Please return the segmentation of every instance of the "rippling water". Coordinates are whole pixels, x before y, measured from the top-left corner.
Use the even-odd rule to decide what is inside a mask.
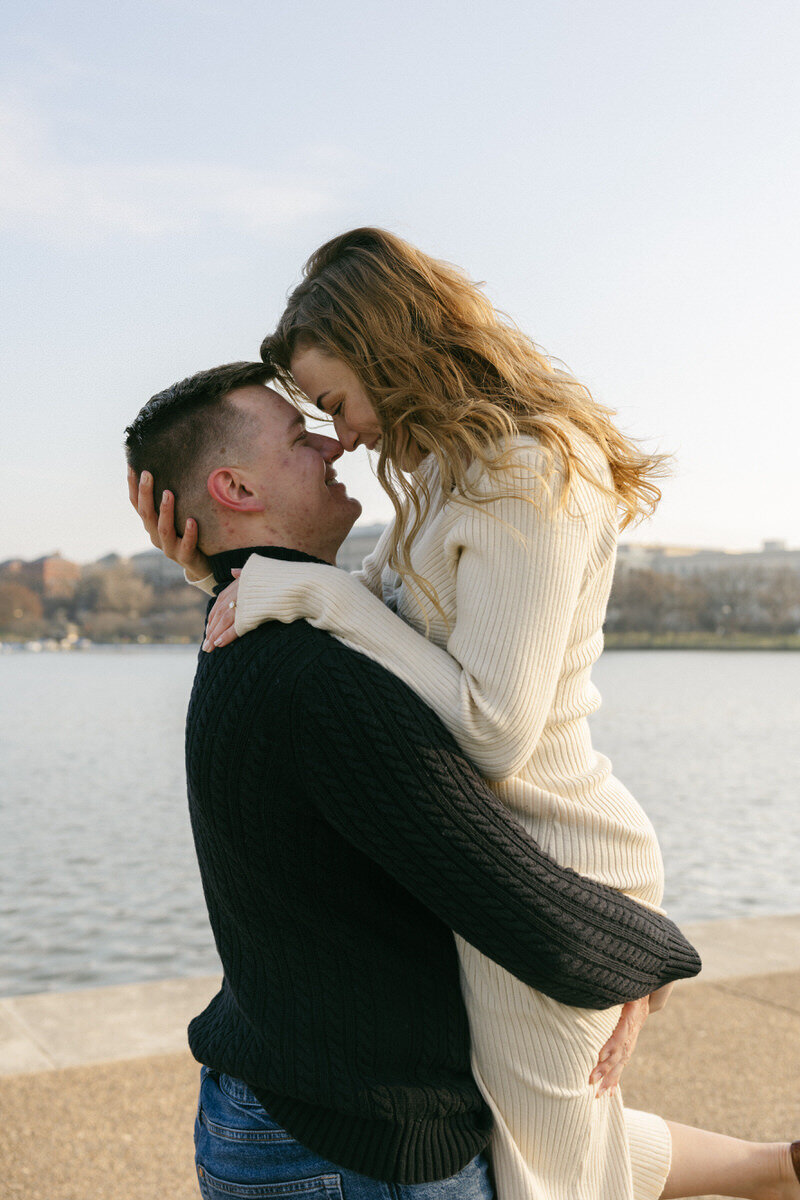
[[[219,966],[208,925],[189,829],[183,769],[183,726],[196,657],[195,649],[134,647],[73,654],[13,654],[0,657],[0,750],[3,785],[0,827],[3,867],[0,882],[0,995],[215,972]],[[649,813],[660,836],[667,866],[667,910],[680,921],[800,911],[797,730],[800,725],[800,654],[620,651],[606,654],[594,672],[605,702],[592,724],[595,742]]]

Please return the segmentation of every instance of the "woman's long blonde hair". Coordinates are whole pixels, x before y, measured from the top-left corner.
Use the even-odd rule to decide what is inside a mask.
[[[291,377],[290,362],[296,350],[311,345],[342,360],[356,375],[377,412],[382,431],[377,475],[397,514],[389,564],[407,579],[414,580],[439,608],[433,589],[410,568],[409,550],[424,519],[430,497],[422,473],[405,474],[397,465],[410,441],[437,459],[444,496],[455,493],[468,502],[485,503],[487,495],[477,495],[466,474],[476,460],[492,471],[508,468],[508,439],[528,434],[538,441],[550,470],[556,461],[562,470],[558,504],[566,504],[576,472],[615,496],[623,527],[654,510],[662,494],[654,480],[664,474],[665,456],[646,453],[613,424],[613,411],[595,402],[586,387],[554,365],[535,344],[491,304],[481,290],[459,268],[426,255],[393,234],[377,228],[360,228],[335,237],[312,254],[275,330],[261,345],[262,358],[274,366],[277,379],[294,399],[305,400]],[[610,487],[585,463],[575,444],[578,430],[589,436],[608,462],[612,482]]]

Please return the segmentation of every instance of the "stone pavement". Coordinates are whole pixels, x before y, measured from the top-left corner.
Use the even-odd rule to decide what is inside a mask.
[[[0,999],[0,1162],[0,1197],[12,1200],[198,1200],[192,1157],[192,1129],[198,1069],[185,1047],[186,1021],[201,1009],[219,985],[217,977]],[[706,962],[702,979],[678,985],[667,1008],[649,1020],[624,1080],[625,1102],[675,1120],[749,1138],[772,1140],[800,1138],[800,916],[709,923],[685,927]]]

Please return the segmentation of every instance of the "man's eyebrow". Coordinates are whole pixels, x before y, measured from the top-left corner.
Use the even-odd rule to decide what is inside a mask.
[[[305,426],[305,418],[303,414],[298,411],[290,422],[288,427],[288,431],[292,431],[297,424]]]

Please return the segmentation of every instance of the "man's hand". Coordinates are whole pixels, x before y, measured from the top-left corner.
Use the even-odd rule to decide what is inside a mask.
[[[176,562],[186,571],[188,579],[196,580],[204,578],[211,573],[209,561],[197,547],[198,531],[197,523],[191,518],[187,519],[183,537],[179,537],[175,529],[174,516],[174,495],[168,491],[164,491],[158,515],[155,509],[153,494],[153,477],[149,472],[143,471],[138,481],[133,470],[128,467],[128,487],[130,500],[142,521],[153,545],[164,552],[167,557]]]
[[[604,1093],[613,1091],[618,1084],[623,1071],[631,1057],[641,1030],[649,1012],[649,996],[623,1005],[618,1023],[613,1033],[600,1052],[598,1061],[589,1078],[590,1085],[596,1087],[598,1099]],[[659,995],[663,988],[653,995]]]
[[[236,602],[239,586],[238,577],[241,573],[241,569],[232,569],[232,574],[236,577],[233,583],[229,585],[220,593],[209,613],[204,641],[202,647],[204,651],[210,652],[219,647],[229,644],[238,636],[234,627]]]

